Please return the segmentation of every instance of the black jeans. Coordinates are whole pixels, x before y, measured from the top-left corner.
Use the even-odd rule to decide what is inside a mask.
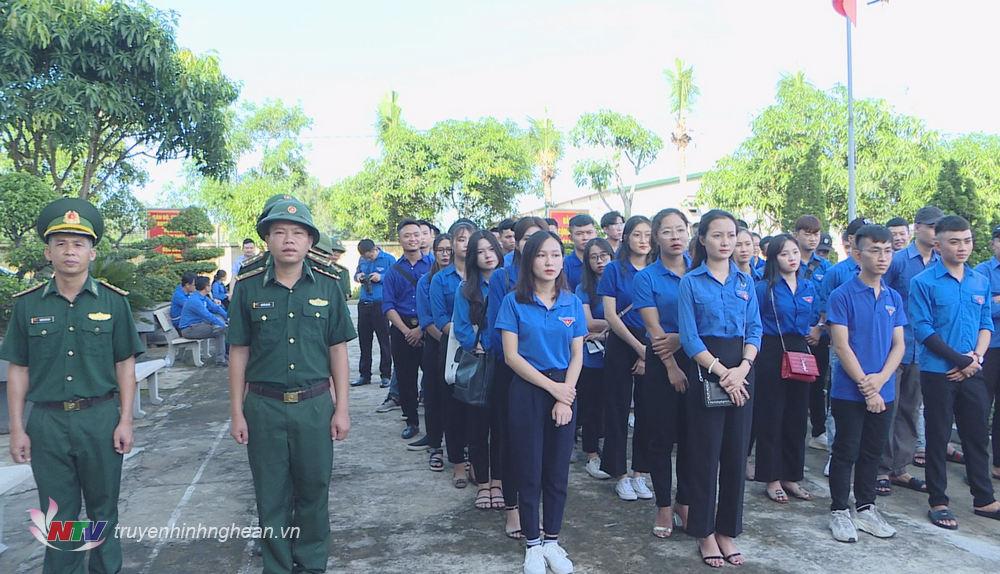
[[[643,408],[646,412],[646,448],[651,479],[656,499],[656,507],[670,507],[673,468],[672,460],[673,446],[677,444],[677,492],[676,501],[681,505],[687,504],[687,472],[690,464],[686,439],[686,411],[685,396],[674,388],[669,379],[665,366],[649,344],[646,355],[646,368],[643,384]],[[690,361],[681,349],[673,355],[680,369],[687,373],[690,367]],[[690,380],[688,393],[698,393],[697,388],[691,390]]]
[[[402,332],[393,325],[390,330],[393,359],[395,363],[399,389],[399,396],[404,417],[408,426],[419,427],[417,382],[419,369],[422,356],[422,346],[414,347],[407,342]]]
[[[360,349],[359,371],[360,377],[364,380],[370,380],[372,373],[371,365],[372,361],[373,335],[377,338],[380,350],[380,358],[379,371],[382,378],[387,379],[391,378],[392,362],[388,322],[381,310],[381,302],[358,302],[358,330]]]
[[[925,409],[926,449],[926,479],[928,487],[930,506],[948,505],[949,500],[946,494],[947,483],[946,454],[953,422],[957,425],[965,459],[965,467],[973,498],[973,504],[977,507],[987,506],[995,500],[990,475],[987,450],[988,436],[987,422],[988,396],[986,385],[981,373],[958,383],[948,381],[944,374],[921,371],[920,376]]]
[[[425,333],[423,341],[421,369],[423,373],[424,401],[424,419],[426,431],[430,448],[440,448],[447,424],[449,404],[451,400],[450,390],[445,383],[441,366],[441,349],[439,341],[433,338],[429,333]]]
[[[986,385],[988,396],[987,409],[992,405],[992,446],[993,466],[1000,467],[1000,348],[990,348],[985,355],[982,372]]]
[[[779,337],[765,335],[756,362],[754,413],[753,418],[753,434],[756,440],[755,481],[766,483],[781,480],[796,482],[803,479],[808,402],[812,388],[818,381],[811,383],[782,379],[780,375],[783,351]],[[785,335],[785,346],[792,351],[805,351],[805,338]]]
[[[876,498],[876,477],[879,460],[889,437],[892,403],[886,404],[887,409],[881,413],[872,413],[867,411],[866,403],[839,399],[831,399],[831,410],[837,428],[833,445],[829,481],[832,500],[830,510],[847,510],[849,503],[852,468],[854,476],[854,490],[857,509],[874,503]]]
[[[830,370],[830,346],[829,339],[824,337],[818,345],[810,347],[817,360],[820,374],[817,380],[809,386],[809,419],[812,437],[818,437],[825,432],[826,417],[828,405],[827,396],[831,377]]]
[[[644,413],[641,407],[641,377],[632,376],[631,370],[637,359],[636,352],[626,343],[613,333],[607,336],[604,374],[605,436],[603,453],[601,459],[601,469],[616,479],[627,473],[628,467],[627,463],[628,421],[631,403],[635,404],[635,422],[633,428],[631,469],[637,472],[649,472],[644,453],[643,421]],[[634,334],[641,339],[642,333]]]
[[[603,389],[604,385],[603,369],[583,367],[577,385],[578,423],[582,430],[582,449],[584,453],[597,453],[599,449],[599,439],[603,425],[605,397]]]

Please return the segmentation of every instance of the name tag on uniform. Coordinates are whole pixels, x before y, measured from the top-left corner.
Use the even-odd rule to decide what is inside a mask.
[[[92,313],[88,314],[88,319],[96,321],[105,321],[111,319],[112,316],[109,314],[101,312],[96,313]]]
[[[49,324],[54,322],[54,316],[43,316],[39,317],[31,317],[29,322],[33,325],[38,324]]]
[[[252,302],[252,309],[270,309],[274,308],[274,302],[259,302],[256,301]]]
[[[896,309],[895,307],[890,305],[886,305],[885,308],[890,317],[891,316],[895,313]]]
[[[575,322],[576,318],[572,316],[568,316],[570,317],[559,317],[559,320],[563,322],[567,327],[571,327]]]
[[[310,299],[309,301],[310,305],[320,307],[327,306],[329,303],[329,301],[324,299]]]

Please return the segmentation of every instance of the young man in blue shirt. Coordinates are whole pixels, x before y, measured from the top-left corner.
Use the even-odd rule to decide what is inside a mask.
[[[357,246],[361,256],[356,270],[355,281],[361,284],[358,305],[358,329],[360,346],[359,379],[351,384],[352,387],[371,383],[373,336],[377,338],[380,350],[380,359],[379,370],[381,378],[381,388],[389,387],[392,368],[392,363],[388,327],[388,323],[382,310],[383,292],[383,277],[397,260],[392,255],[379,249],[371,239],[362,239]]]
[[[946,216],[935,225],[937,246],[941,259],[911,280],[908,306],[916,342],[926,426],[926,473],[930,508],[928,515],[934,525],[951,530],[957,529],[959,523],[950,508],[947,494],[946,450],[953,422],[957,424],[963,445],[967,477],[973,496],[974,514],[1000,520],[1000,503],[995,500],[988,467],[987,392],[981,369],[994,327],[991,315],[991,293],[989,280],[966,265],[973,248],[973,237],[968,221],[958,216]]]
[[[816,357],[820,374],[817,380],[810,386],[809,409],[811,432],[809,446],[821,450],[828,448],[825,431],[826,411],[826,391],[829,380],[829,338],[821,333],[820,337],[814,340],[807,338],[811,351]],[[799,244],[801,260],[798,276],[812,281],[817,290],[831,265],[828,260],[816,254],[816,250],[820,244],[822,233],[822,223],[815,215],[803,215],[795,221],[793,236]]]
[[[397,227],[398,240],[404,251],[403,257],[390,267],[383,281],[383,301],[382,308],[390,325],[390,344],[398,381],[400,402],[407,425],[400,437],[409,440],[419,433],[417,378],[422,355],[421,350],[423,332],[419,325],[416,309],[416,285],[420,278],[429,271],[431,264],[422,251],[422,232],[420,223],[410,219],[400,221]]]
[[[605,236],[612,248],[616,254],[621,244],[625,220],[621,213],[617,211],[610,211],[602,216],[600,222],[601,227],[604,232]]]
[[[189,339],[214,339],[215,344],[214,349],[217,366],[227,366],[225,336],[226,338],[226,321],[228,317],[227,312],[213,301],[210,295],[210,281],[208,277],[198,276],[193,283],[195,291],[186,300],[179,321],[179,331],[182,336]]]
[[[597,236],[595,220],[589,215],[585,214],[578,214],[571,218],[569,222],[570,237],[574,248],[573,252],[564,259],[564,268],[568,285],[570,292],[574,292],[581,280],[584,262],[584,250],[587,242]]]
[[[195,291],[195,287],[194,283],[197,276],[192,272],[184,272],[181,277],[180,283],[175,289],[172,295],[170,311],[170,318],[174,328],[180,330],[179,323],[184,306],[189,296]]]
[[[1000,321],[1000,225],[992,230],[992,239],[990,245],[994,257],[976,267],[976,271],[987,277],[990,283],[991,305],[991,312],[994,323],[994,332],[983,362],[983,376],[985,380],[989,397],[987,409],[993,404],[992,429],[993,466],[991,473],[994,479],[1000,480],[1000,334],[997,326]]]
[[[892,259],[891,235],[886,227],[871,225],[859,229],[853,243],[853,256],[859,264],[860,272],[830,293],[827,310],[832,344],[840,359],[833,367],[831,386],[831,409],[837,428],[832,447],[829,480],[832,501],[831,505],[830,528],[835,540],[856,543],[858,529],[880,538],[891,538],[897,531],[887,524],[875,507],[875,478],[879,459],[889,435],[891,406],[895,398],[894,375],[904,351],[903,328],[907,321],[901,297],[881,280]],[[853,520],[848,508],[853,468],[856,516]]]

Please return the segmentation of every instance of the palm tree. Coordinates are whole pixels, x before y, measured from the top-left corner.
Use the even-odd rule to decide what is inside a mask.
[[[398,103],[398,92],[391,91],[385,95],[378,105],[377,118],[377,130],[380,137],[401,125],[401,109]]]
[[[532,155],[539,170],[542,186],[545,210],[545,215],[548,216],[549,210],[552,205],[552,181],[557,173],[556,165],[563,156],[563,135],[555,126],[551,119],[547,117],[542,119],[529,118],[530,128],[528,136]]]
[[[679,174],[681,189],[686,188],[687,177],[686,164],[686,149],[692,139],[686,125],[687,115],[692,109],[695,101],[700,92],[699,88],[694,84],[694,71],[693,66],[686,67],[682,59],[676,58],[673,69],[664,70],[664,75],[670,88],[670,102],[671,112],[675,114],[676,124],[675,128],[671,135],[671,140],[678,149],[679,155]]]

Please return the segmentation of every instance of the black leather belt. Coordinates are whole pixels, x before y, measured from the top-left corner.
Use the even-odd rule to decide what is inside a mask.
[[[542,374],[553,381],[558,382],[565,382],[566,374],[567,371],[564,369],[554,369],[552,370],[541,371],[541,375]]]
[[[249,388],[250,392],[268,398],[279,400],[285,403],[296,403],[322,395],[324,393],[329,393],[330,386],[328,381],[325,380],[320,383],[308,388],[294,391],[283,391],[276,389],[269,385],[254,383],[250,383]]]
[[[117,395],[113,391],[98,397],[82,398],[69,401],[36,402],[35,405],[41,408],[53,410],[61,410],[65,412],[75,411],[79,411],[112,399]]]

